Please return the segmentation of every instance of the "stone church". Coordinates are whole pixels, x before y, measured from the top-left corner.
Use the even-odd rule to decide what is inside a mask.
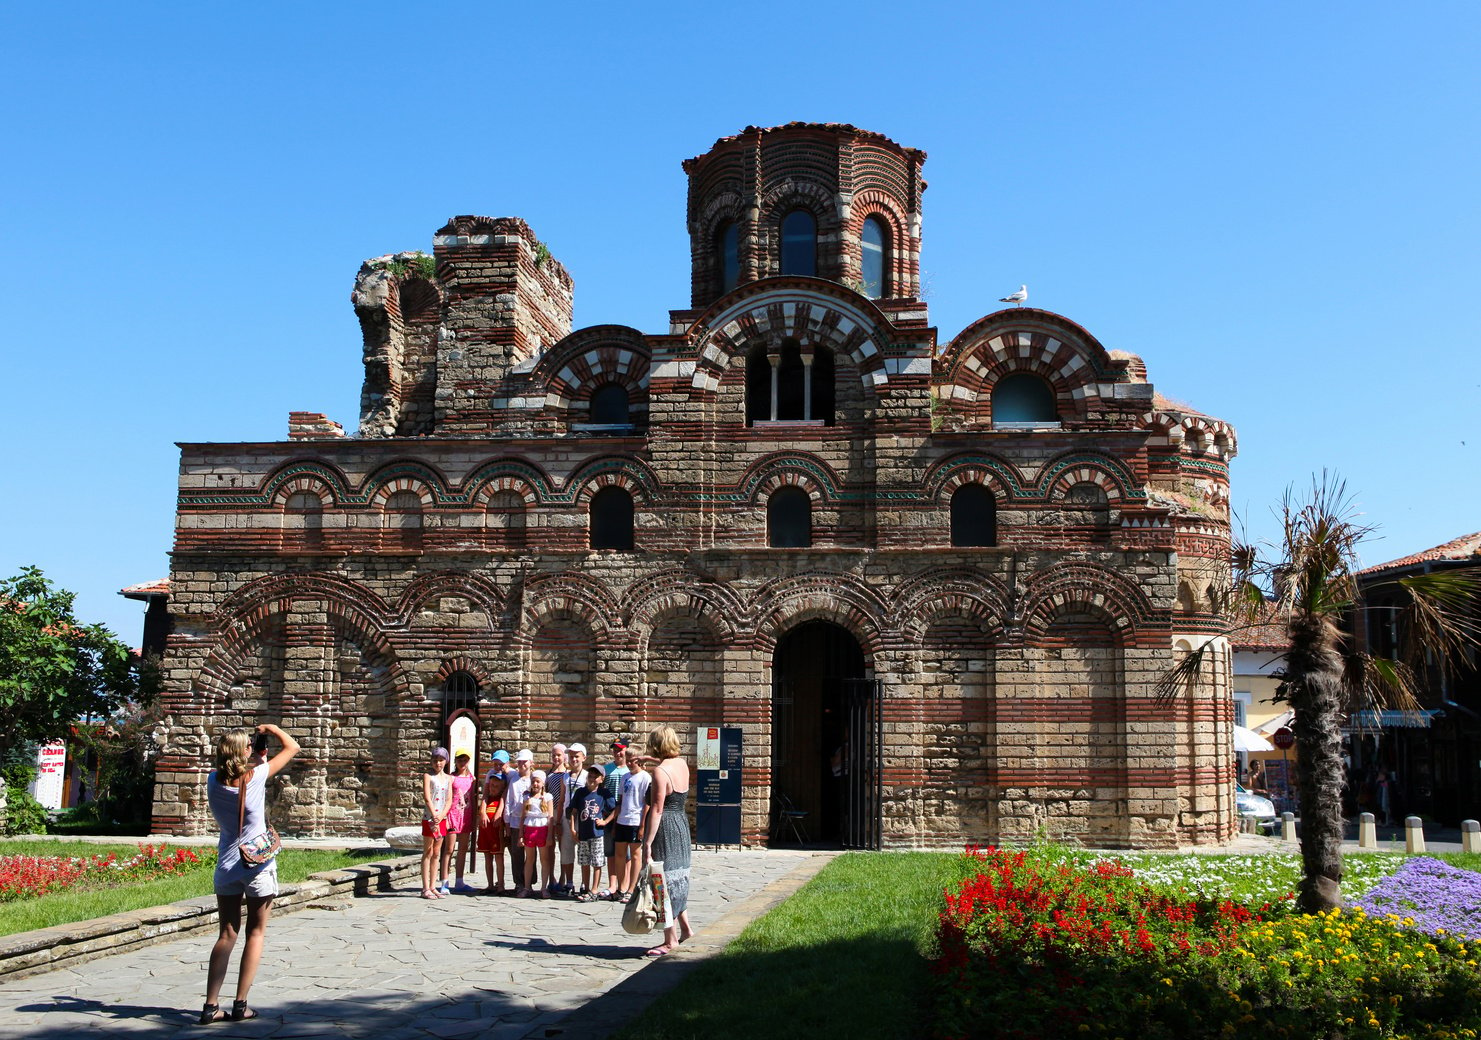
[[[777,840],[781,809],[809,841],[856,847],[946,846],[1047,835],[1097,846],[1159,848],[1225,842],[1233,832],[1229,667],[1166,702],[1153,689],[1181,649],[1223,636],[1206,592],[1228,563],[1230,426],[1157,395],[1140,356],[1105,347],[1071,319],[1026,306],[996,310],[941,343],[920,294],[924,153],[846,124],[747,127],[687,162],[691,297],[656,334],[614,324],[572,329],[573,278],[522,219],[456,216],[434,234],[432,252],[391,254],[362,264],[352,289],[366,366],[358,434],[313,413],[292,413],[282,442],[183,444],[169,599],[165,710],[153,819],[157,834],[208,830],[204,781],[217,728],[275,720],[295,734],[305,750],[272,787],[274,823],[288,834],[365,836],[420,819],[420,771],[454,711],[476,712],[480,753],[580,740],[594,748],[665,722],[679,730],[692,757],[698,727],[734,727],[743,734],[740,838],[750,845]]]

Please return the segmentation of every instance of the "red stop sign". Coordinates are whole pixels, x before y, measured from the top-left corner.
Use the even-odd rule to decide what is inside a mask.
[[[1282,750],[1287,750],[1294,746],[1295,740],[1295,736],[1292,730],[1287,727],[1281,727],[1271,737],[1272,743],[1278,748]]]

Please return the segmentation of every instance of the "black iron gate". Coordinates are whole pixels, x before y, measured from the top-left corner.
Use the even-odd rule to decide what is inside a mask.
[[[881,846],[882,824],[881,788],[882,738],[882,681],[877,679],[845,679],[842,690],[848,738],[844,748],[844,807],[841,832],[842,844],[847,848],[878,850]]]

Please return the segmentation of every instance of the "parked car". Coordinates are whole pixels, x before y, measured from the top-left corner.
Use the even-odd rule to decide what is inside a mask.
[[[1242,817],[1254,817],[1258,822],[1260,831],[1264,833],[1275,828],[1277,817],[1274,804],[1269,798],[1251,793],[1240,784],[1234,782],[1237,814]]]

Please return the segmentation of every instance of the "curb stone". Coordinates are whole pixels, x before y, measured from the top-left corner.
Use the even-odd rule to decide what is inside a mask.
[[[216,926],[216,899],[208,895],[83,921],[0,937],[0,979],[18,979],[64,967],[70,967],[110,954],[170,940],[195,931]],[[420,857],[397,857],[393,859],[315,873],[302,882],[282,885],[272,907],[275,915],[302,909],[344,909],[346,899],[392,889],[393,883],[418,874]]]

